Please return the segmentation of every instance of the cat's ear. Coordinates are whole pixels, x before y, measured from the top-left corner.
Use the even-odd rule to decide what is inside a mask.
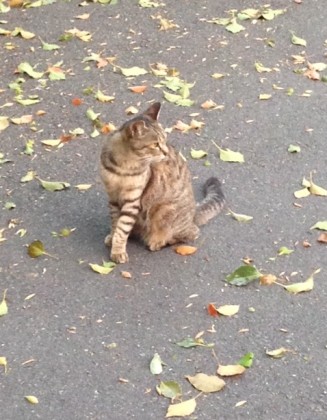
[[[161,108],[161,104],[160,102],[156,102],[150,106],[143,114],[144,115],[148,116],[152,119],[156,121],[158,120],[159,114]]]
[[[131,138],[140,137],[145,134],[146,128],[144,121],[140,120],[139,120],[132,122],[128,127],[128,131],[129,135]]]

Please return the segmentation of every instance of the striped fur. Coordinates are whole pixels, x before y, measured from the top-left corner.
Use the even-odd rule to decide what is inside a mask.
[[[157,120],[160,109],[160,103],[155,103],[142,114],[124,124],[121,128],[110,135],[104,145],[101,155],[101,176],[109,196],[109,205],[112,225],[111,232],[105,239],[106,245],[111,246],[111,259],[116,262],[122,263],[128,260],[126,249],[127,241],[130,234],[141,237],[152,251],[158,250],[167,245],[195,240],[199,233],[199,226],[205,223],[219,213],[224,203],[224,198],[219,180],[215,178],[208,179],[204,187],[205,197],[201,203],[195,204],[190,173],[186,163],[174,148],[166,144],[166,134]]]

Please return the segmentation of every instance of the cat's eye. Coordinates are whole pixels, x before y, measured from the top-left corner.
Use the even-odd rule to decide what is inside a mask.
[[[156,149],[160,148],[159,143],[154,143],[148,146],[150,147],[148,148],[152,149]]]

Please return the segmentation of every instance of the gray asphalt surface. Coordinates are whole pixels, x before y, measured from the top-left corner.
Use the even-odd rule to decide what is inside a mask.
[[[273,1],[272,8],[287,8],[286,13],[270,21],[242,22],[246,29],[236,35],[204,20],[227,16],[225,10],[262,7],[263,1],[207,0],[199,2],[166,0],[159,8],[141,8],[136,0],[122,0],[115,5],[59,0],[53,4],[35,8],[14,9],[0,15],[0,30],[21,27],[37,35],[32,39],[0,35],[0,116],[17,117],[31,113],[33,123],[10,126],[0,133],[0,150],[9,161],[0,166],[0,227],[4,241],[0,242],[0,295],[7,288],[8,314],[0,318],[0,357],[7,357],[8,373],[0,366],[0,407],[2,420],[164,419],[169,401],[154,390],[159,381],[175,380],[181,384],[184,401],[199,394],[184,377],[201,372],[214,375],[219,364],[233,364],[249,351],[255,354],[254,364],[241,376],[226,379],[226,387],[218,393],[199,395],[192,419],[325,419],[327,406],[326,301],[326,245],[316,242],[320,232],[309,228],[327,217],[326,197],[312,196],[296,200],[293,194],[312,170],[315,183],[327,189],[326,119],[327,111],[327,85],[292,71],[307,65],[294,65],[291,55],[301,54],[312,63],[326,62],[327,14],[324,1]],[[153,254],[133,240],[128,245],[130,262],[101,277],[87,265],[109,259],[103,240],[108,230],[107,198],[98,176],[98,163],[103,135],[91,139],[92,123],[85,115],[88,108],[101,113],[101,120],[118,126],[126,120],[125,108],[132,105],[143,111],[153,99],[162,101],[161,122],[170,128],[179,120],[190,123],[190,113],[199,113],[196,119],[206,124],[201,130],[181,133],[173,129],[170,140],[187,158],[193,175],[196,195],[201,198],[201,185],[208,176],[217,175],[223,180],[228,205],[233,211],[253,216],[252,222],[241,224],[225,212],[202,230],[196,254],[183,258],[169,248]],[[161,80],[150,73],[128,80],[109,65],[98,69],[95,62],[81,62],[92,53],[115,58],[117,66],[149,68],[150,63],[163,63],[180,71],[180,78],[196,84],[190,91],[195,104],[189,108],[176,106],[164,100],[162,90],[153,86]],[[264,287],[255,282],[243,288],[228,286],[222,280],[240,265],[243,257],[251,257],[259,270],[296,282],[305,280],[316,268],[321,268],[312,291],[294,296],[277,285]],[[61,61],[67,79],[43,83],[15,70],[21,62],[28,62],[41,72]],[[19,179],[33,169],[41,179],[70,182],[71,189],[48,193],[36,179],[23,185]],[[208,303],[241,305],[238,315],[231,317],[210,318],[206,310]],[[24,96],[38,95],[42,102],[24,107],[14,101],[14,91],[7,86],[21,76]],[[214,351],[206,348],[183,349],[174,344],[187,336],[194,337],[203,330],[204,341],[215,344]],[[221,162],[211,140],[223,147],[242,152],[246,158],[243,164]],[[86,133],[56,149],[43,146],[41,140],[55,139],[80,126]],[[57,259],[44,256],[32,260],[25,246],[38,238]],[[93,34],[89,43],[75,38],[65,42],[58,41],[62,33],[75,27]],[[102,103],[82,92],[89,86],[116,97],[112,103]],[[158,378],[149,372],[149,362],[157,351],[166,365]],[[190,148],[207,150],[211,167],[189,157]],[[174,21],[179,27],[160,32],[158,15]],[[293,350],[280,359],[269,358],[265,352],[282,347]],[[225,107],[221,110],[205,110],[199,105],[210,99]],[[53,237],[52,233],[67,227],[76,229],[68,238]],[[307,47],[292,45],[290,30],[307,41]],[[143,96],[127,89],[136,84],[149,86]],[[60,50],[44,51],[40,40],[60,45]],[[255,61],[275,70],[265,74],[256,72]],[[30,156],[23,153],[27,140],[34,140],[34,153]],[[294,250],[289,256],[275,256],[282,245]],[[300,145],[301,153],[291,155],[287,150],[290,143]],[[23,399],[27,395],[35,395],[40,401],[34,406]],[[74,185],[93,184],[89,190],[80,193]],[[81,106],[72,106],[72,98],[84,99]],[[270,100],[258,100],[261,93],[272,94]],[[130,271],[132,279],[122,278],[121,270]],[[12,210],[4,209],[8,200],[17,206]],[[216,81],[211,74],[222,73],[226,76]],[[91,14],[85,21],[75,17],[84,13]],[[268,46],[264,39],[274,40],[275,47]],[[17,234],[18,229],[27,229],[24,237]],[[40,110],[47,112],[42,117],[35,114]],[[306,239],[312,247],[302,246]]]

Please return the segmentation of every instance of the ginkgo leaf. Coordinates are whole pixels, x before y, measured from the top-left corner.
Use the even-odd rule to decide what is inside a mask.
[[[162,365],[162,361],[160,355],[157,353],[155,353],[150,363],[150,372],[154,375],[156,375],[161,374],[163,370]]]
[[[3,297],[1,302],[0,303],[0,317],[5,315],[8,314],[8,308],[6,300],[6,295],[7,289],[5,289],[3,293]]]
[[[246,215],[233,212],[230,208],[229,210],[229,214],[231,214],[234,219],[240,222],[247,222],[253,219],[253,217],[251,216]]]
[[[177,398],[182,395],[182,391],[180,386],[177,382],[173,381],[164,381],[166,382],[161,381],[159,385],[156,386],[157,393],[167,398],[173,399]]]
[[[173,404],[169,405],[168,410],[165,417],[167,418],[174,417],[183,417],[188,416],[194,412],[196,407],[196,400],[193,398],[177,404]]]
[[[226,384],[224,380],[215,375],[208,375],[203,373],[199,373],[194,376],[186,376],[186,379],[198,390],[202,392],[210,393],[220,391],[225,385]]]
[[[48,191],[53,192],[57,191],[64,190],[70,187],[70,184],[66,182],[48,181],[37,178],[39,181],[42,187]]]
[[[296,294],[303,292],[310,291],[313,289],[314,285],[314,275],[319,273],[322,269],[316,269],[306,281],[302,282],[295,283],[288,285],[283,285],[283,286],[287,291],[291,293]]]
[[[232,316],[238,313],[240,305],[222,305],[217,308],[217,312],[222,315],[225,316]]]
[[[232,376],[241,374],[245,372],[246,368],[243,366],[239,364],[235,364],[237,365],[219,365],[218,370],[217,368],[217,373],[222,376]]]

